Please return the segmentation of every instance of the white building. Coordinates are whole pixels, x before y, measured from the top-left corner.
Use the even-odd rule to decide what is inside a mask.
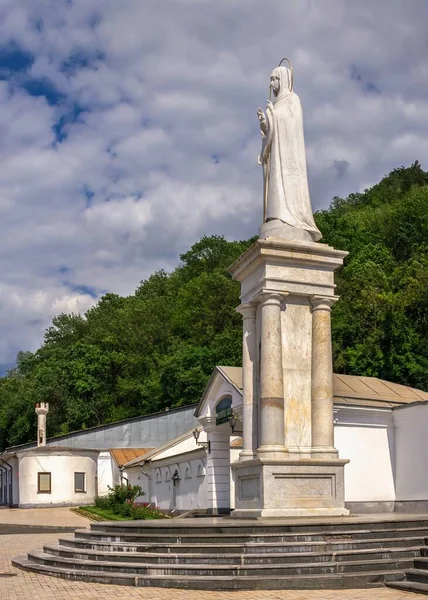
[[[195,426],[197,422],[193,414],[195,406],[184,407],[86,429],[46,440],[46,420],[49,407],[43,404],[35,408],[39,418],[37,442],[7,448],[0,456],[0,505],[16,506],[21,507],[73,505],[85,505],[92,504],[96,495],[106,495],[109,487],[122,480],[122,465]]]
[[[347,508],[354,512],[379,512],[388,511],[414,512],[428,510],[428,473],[425,468],[425,462],[428,458],[428,393],[374,378],[339,375],[334,375],[334,430],[335,446],[342,457],[350,459],[345,468],[345,498]],[[151,502],[164,509],[184,511],[204,508],[213,514],[225,512],[234,507],[234,483],[231,477],[230,464],[239,459],[240,424],[239,417],[242,413],[242,385],[240,368],[217,367],[195,411],[201,424],[200,447],[190,431],[124,465],[124,472],[131,483],[141,485],[145,492],[144,501]],[[221,415],[226,404],[238,418],[234,434]]]
[[[141,486],[146,494],[139,500],[155,504],[162,509],[182,512],[196,510],[217,514],[234,508],[234,483],[229,465],[238,460],[241,451],[242,379],[241,368],[217,366],[198,405],[190,406],[93,428],[47,440],[46,446],[31,444],[9,448],[0,457],[0,503],[23,507],[91,504],[96,494],[106,494],[109,486],[124,480]],[[345,505],[354,512],[377,512],[388,511],[415,512],[428,510],[428,472],[424,466],[428,456],[428,393],[374,378],[339,375],[334,375],[334,430],[335,446],[342,457],[350,459],[345,468]],[[229,418],[232,413],[237,420],[232,434]],[[195,426],[200,433],[198,443],[194,436]]]

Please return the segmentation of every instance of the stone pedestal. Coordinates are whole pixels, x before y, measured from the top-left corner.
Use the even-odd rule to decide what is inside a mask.
[[[345,515],[349,512],[344,507],[344,466],[347,460],[339,460],[333,438],[333,404],[330,308],[337,299],[334,293],[334,272],[342,263],[346,253],[319,243],[270,236],[266,228],[264,239],[258,239],[230,268],[233,277],[241,283],[241,306],[250,307],[255,313],[255,333],[252,345],[254,360],[250,361],[243,355],[244,447],[240,462],[233,465],[235,480],[235,516],[250,517],[273,517],[327,515]],[[250,433],[249,419],[250,411],[246,406],[246,399],[251,398],[251,441],[245,439]],[[254,454],[255,434],[259,442]],[[244,322],[244,337],[249,324]]]
[[[232,464],[235,472],[235,509],[231,515],[243,518],[302,516],[337,516],[350,514],[344,507],[344,465],[349,461],[336,459],[330,460],[301,458],[278,460],[260,458]]]

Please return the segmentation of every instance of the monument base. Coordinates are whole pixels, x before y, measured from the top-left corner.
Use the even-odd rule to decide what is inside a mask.
[[[262,224],[259,230],[259,239],[278,238],[286,240],[290,242],[297,241],[313,243],[314,241],[308,231],[291,226],[277,219],[274,219]]]
[[[259,457],[255,459],[235,463],[231,465],[235,478],[235,509],[230,515],[237,518],[339,516],[350,515],[344,504],[344,465],[350,461],[337,459],[303,458],[276,459]]]

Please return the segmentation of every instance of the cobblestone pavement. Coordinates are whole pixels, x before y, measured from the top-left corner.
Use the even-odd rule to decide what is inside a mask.
[[[82,528],[89,527],[90,521],[86,518],[73,512],[67,507],[56,507],[54,508],[18,509],[2,508],[0,511],[0,524],[27,526],[56,526]]]
[[[59,538],[57,533],[0,535],[0,600],[113,600],[119,598],[125,600],[137,598],[143,600],[261,600],[406,600],[421,599],[425,596],[381,588],[361,590],[287,591],[208,592],[152,588],[131,588],[131,587],[73,582],[52,577],[22,571],[11,566],[11,558],[34,548],[41,547],[45,544],[54,542]]]

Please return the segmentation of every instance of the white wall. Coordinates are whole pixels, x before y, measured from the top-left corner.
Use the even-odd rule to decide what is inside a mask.
[[[393,411],[396,434],[396,501],[412,500],[428,500],[428,403],[421,403],[398,408]]]
[[[379,410],[348,407],[340,408],[336,412],[337,423],[334,429],[335,446],[339,451],[339,457],[351,460],[345,467],[345,502],[395,501],[394,469],[394,461],[395,453],[393,420],[391,410]]]
[[[108,486],[113,487],[114,483],[113,476],[113,465],[114,461],[109,451],[103,451],[99,453],[98,462],[98,496],[108,495]]]
[[[151,485],[152,471],[150,466],[144,466],[143,469],[144,473],[141,472],[141,468],[138,464],[138,466],[128,468],[123,474],[128,480],[130,485],[139,485],[142,489],[145,494],[141,496],[136,499],[137,502],[151,503]]]
[[[175,456],[160,460],[154,461],[142,468],[147,475],[142,475],[140,466],[131,467],[126,470],[124,474],[128,479],[130,484],[141,486],[146,495],[137,499],[137,501],[154,503],[160,508],[166,510],[173,510],[174,490],[174,485],[171,478],[176,468],[179,472],[180,479],[177,483],[175,498],[177,510],[185,511],[195,509],[205,509],[208,505],[206,471],[206,458],[199,448],[197,457],[187,456]],[[231,451],[231,462],[238,460],[241,449],[234,447]],[[234,498],[234,484],[231,471],[231,478],[230,480],[232,509]]]
[[[44,453],[39,450],[32,452],[28,452],[18,455],[19,461],[19,506],[56,505],[81,505],[93,503],[96,493],[97,462],[98,452],[94,451],[86,453],[82,450],[73,452],[61,451]],[[51,472],[51,493],[38,493],[38,472]],[[74,472],[86,472],[86,492],[74,492]]]
[[[142,475],[139,467],[128,468],[126,475],[132,485],[140,485],[147,494],[138,501],[151,502],[160,508],[166,510],[175,510],[185,511],[200,508],[207,508],[207,493],[205,484],[206,462],[203,451],[198,450],[198,455],[193,457],[190,455],[176,456],[169,460],[152,461],[150,465],[145,465],[143,470],[150,476]],[[174,489],[172,477],[176,468],[179,474],[179,478]]]
[[[207,508],[207,491],[205,483],[206,475],[206,459],[202,457],[195,458],[185,457],[191,460],[176,457],[176,463],[171,463],[167,465],[154,462],[153,465],[154,469],[153,500],[160,508],[166,509],[189,510],[203,508]],[[171,478],[177,468],[180,478],[176,485],[175,494],[175,504],[174,501],[174,484]]]

